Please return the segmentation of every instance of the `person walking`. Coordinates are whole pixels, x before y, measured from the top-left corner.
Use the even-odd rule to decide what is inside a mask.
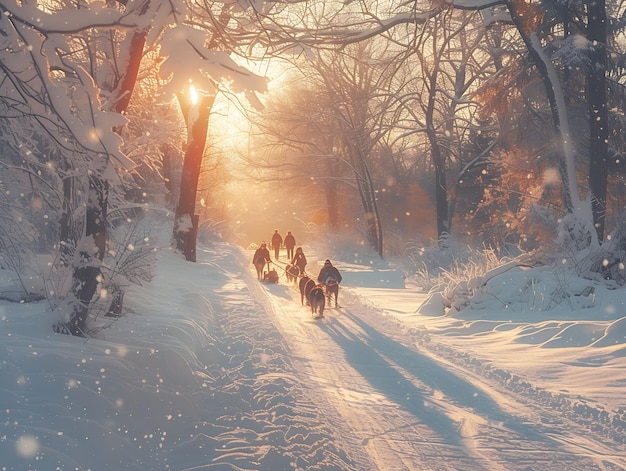
[[[305,268],[307,264],[307,260],[302,248],[303,247],[298,247],[296,250],[295,254],[291,262],[291,264],[299,268],[300,272],[300,274],[304,274],[305,272]]]
[[[294,248],[296,244],[296,242],[295,238],[289,230],[288,233],[284,240],[284,245],[287,250],[287,254],[288,260],[289,260],[293,259],[294,255]]]
[[[283,237],[279,234],[278,229],[276,229],[273,235],[271,240],[275,255],[275,259],[278,260],[279,258],[279,254],[281,246],[283,242]]]

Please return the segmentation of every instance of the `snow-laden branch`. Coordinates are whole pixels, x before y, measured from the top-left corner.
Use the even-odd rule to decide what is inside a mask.
[[[414,9],[393,15],[388,18],[381,18],[370,15],[355,20],[350,16],[350,21],[335,23],[328,26],[318,26],[314,29],[293,25],[288,27],[277,24],[268,17],[268,24],[263,23],[262,27],[265,34],[261,35],[256,31],[240,33],[245,37],[247,33],[251,44],[260,46],[265,49],[293,55],[309,54],[311,50],[323,47],[339,47],[362,42],[385,33],[400,25],[418,25],[423,24],[443,11],[444,6],[440,6],[421,12]]]
[[[495,23],[511,23],[512,19],[508,10],[506,7],[508,0],[453,0],[453,5],[455,9],[480,11],[483,18],[483,23],[485,26],[489,26]]]
[[[480,10],[492,7],[498,5],[505,5],[507,0],[454,0],[450,3],[452,3],[454,7],[459,9],[474,10]]]
[[[252,104],[257,104],[258,100],[253,92],[265,92],[267,88],[267,79],[254,73],[236,63],[227,52],[208,49],[204,46],[208,43],[208,36],[206,32],[183,25],[178,25],[167,30],[164,34],[161,43],[161,54],[165,59],[160,68],[160,75],[169,81],[165,88],[163,93],[173,94],[185,89],[191,81],[197,88],[209,91],[214,91],[218,83],[227,83],[232,91],[236,93],[245,93]]]
[[[0,12],[15,24],[19,24],[44,34],[74,34],[91,28],[121,26],[136,26],[136,21],[134,21],[137,17],[132,9],[124,12],[110,8],[105,8],[103,3],[94,2],[89,8],[76,9],[66,8],[57,12],[48,12],[36,7],[33,3],[23,2],[18,5],[15,1],[3,0],[0,3]]]
[[[578,207],[580,203],[579,196],[577,190],[577,183],[575,175],[575,154],[571,136],[566,104],[563,92],[557,72],[551,60],[544,51],[542,44],[537,34],[533,32],[529,36],[532,47],[536,55],[543,63],[549,79],[555,98],[556,106],[559,118],[558,129],[562,137],[562,145],[566,169],[566,175],[567,181],[565,183],[571,191],[572,202],[574,207]]]
[[[13,23],[11,16],[3,15],[0,24],[5,34],[4,39],[8,46],[0,50],[0,62],[4,71],[12,86],[5,83],[1,90],[2,94],[13,99],[13,108],[33,117],[53,136],[57,135],[60,128],[70,132],[84,148],[94,152],[112,156],[124,167],[130,167],[133,163],[119,151],[121,139],[111,131],[112,127],[122,125],[126,120],[120,115],[102,110],[98,95],[98,90],[89,74],[80,65],[67,63],[61,56],[62,51],[69,49],[61,36],[56,34],[42,35],[37,30],[20,23]],[[63,73],[52,73],[53,67],[58,70]],[[51,43],[45,44],[49,38]]]
[[[345,29],[332,32],[334,39],[327,42],[338,44],[351,44],[363,41],[380,35],[392,29],[397,26],[405,24],[422,24],[442,12],[442,6],[422,12],[412,11],[395,15],[387,19],[376,19],[377,26],[360,31]]]

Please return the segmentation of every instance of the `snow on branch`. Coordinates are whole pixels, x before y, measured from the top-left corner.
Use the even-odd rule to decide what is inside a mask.
[[[453,4],[454,8],[465,10],[479,10],[482,17],[484,26],[489,26],[495,23],[512,23],[512,19],[510,13],[506,7],[507,3],[507,0],[453,0]]]
[[[15,1],[7,0],[0,0],[0,12],[11,20],[14,24],[20,24],[26,27],[31,28],[43,34],[73,34],[93,28],[120,26],[125,27],[148,27],[153,16],[158,11],[163,11],[161,2],[128,2],[128,8],[123,11],[105,7],[103,2],[94,2],[89,4],[89,8],[82,8],[78,9],[73,6],[66,7],[55,11],[45,11],[35,3],[31,4],[23,1],[19,6]]]
[[[443,7],[439,6],[436,8],[421,12],[411,11],[395,15],[386,19],[375,18],[376,26],[366,29],[339,28],[335,27],[331,28],[326,31],[316,30],[313,41],[317,43],[340,45],[347,45],[367,40],[386,32],[397,26],[405,24],[422,24],[431,18],[435,17],[442,11]],[[299,38],[302,43],[306,43],[305,35]]]
[[[455,8],[471,10],[480,10],[492,7],[498,5],[502,5],[506,4],[506,0],[453,0],[452,4]]]
[[[53,138],[61,129],[71,133],[79,144],[86,150],[112,157],[123,167],[128,168],[134,164],[119,151],[121,140],[112,129],[125,123],[124,116],[102,110],[98,89],[89,73],[81,66],[68,58],[70,36],[52,30],[75,30],[85,27],[98,16],[86,9],[67,15],[71,8],[54,13],[43,12],[30,5],[18,6],[13,2],[3,0],[0,4],[0,28],[3,33],[4,46],[0,51],[0,63],[3,72],[10,82],[4,83],[1,92],[4,97],[11,100],[13,113],[33,116]],[[120,13],[114,15],[108,11],[96,20],[97,24],[119,21]]]
[[[555,52],[554,57],[563,61],[568,67],[580,67],[587,72],[591,67],[591,61],[588,53],[593,49],[593,43],[581,34],[573,34],[568,36],[561,41],[560,48]]]
[[[265,92],[267,88],[267,79],[254,73],[239,65],[224,51],[212,50],[205,47],[208,37],[206,32],[184,25],[178,25],[167,30],[164,34],[161,44],[161,54],[166,58],[160,68],[161,77],[170,80],[163,91],[168,94],[175,93],[185,89],[191,81],[197,88],[208,91],[214,91],[218,83],[226,82],[234,93],[247,93],[252,104],[256,102],[253,92]]]

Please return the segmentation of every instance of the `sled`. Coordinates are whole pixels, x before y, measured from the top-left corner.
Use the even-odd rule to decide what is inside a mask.
[[[276,270],[269,270],[268,272],[264,273],[263,280],[261,280],[265,283],[278,283],[278,274]]]

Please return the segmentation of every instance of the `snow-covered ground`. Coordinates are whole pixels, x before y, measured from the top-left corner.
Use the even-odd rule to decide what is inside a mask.
[[[44,304],[0,303],[0,470],[463,470],[614,470],[626,468],[626,289],[608,290],[604,286],[539,269],[513,268],[490,279],[469,307],[454,315],[442,316],[441,305],[391,267],[333,259],[344,276],[337,307],[327,306],[324,319],[314,320],[296,288],[282,275],[278,284],[259,283],[250,264],[251,252],[218,242],[199,250],[197,264],[187,263],[166,249],[160,252],[156,279],[142,287],[133,286],[125,296],[126,316],[111,321],[98,337],[89,340],[51,333],[52,319]],[[306,248],[310,273],[316,273],[319,261],[313,249]],[[579,295],[554,297],[567,292]]]

